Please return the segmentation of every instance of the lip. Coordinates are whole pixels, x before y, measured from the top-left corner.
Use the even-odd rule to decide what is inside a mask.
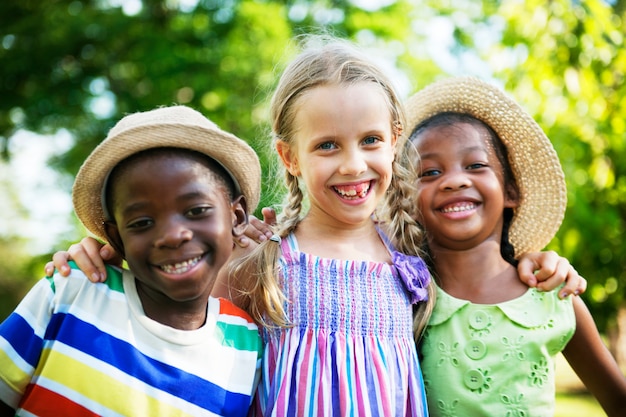
[[[366,198],[370,193],[374,185],[374,180],[363,180],[358,182],[346,183],[332,185],[331,188],[342,200],[349,201],[360,201]]]

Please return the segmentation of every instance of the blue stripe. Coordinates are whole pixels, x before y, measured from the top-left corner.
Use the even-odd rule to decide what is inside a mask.
[[[34,368],[37,367],[43,347],[43,340],[34,333],[34,330],[26,320],[14,311],[0,326],[0,334],[4,337],[21,357],[30,365]]]
[[[244,413],[249,407],[249,395],[230,392],[219,386],[147,356],[142,353],[129,343],[102,332],[96,327],[69,314],[58,313],[53,315],[45,335],[46,340],[57,340],[102,361],[111,365],[149,385],[183,399],[215,413],[224,412],[217,405],[226,404],[232,410],[239,410]]]

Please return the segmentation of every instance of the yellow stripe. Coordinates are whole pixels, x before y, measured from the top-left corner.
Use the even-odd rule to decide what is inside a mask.
[[[14,385],[10,382],[21,381],[30,381],[30,375],[24,371],[16,365],[11,357],[4,351],[0,349],[0,366],[2,366],[2,374],[0,376],[7,385],[16,391],[23,392],[23,389]]]
[[[50,349],[44,349],[40,363],[45,363],[46,371],[45,377],[65,386],[98,403],[102,404],[108,408],[120,414],[127,415],[132,415],[138,412],[153,412],[161,416],[191,416],[193,415],[184,413],[178,408],[158,400],[141,390],[122,383],[110,376],[78,361],[71,357],[57,351],[50,355]],[[144,385],[140,380],[138,384]]]

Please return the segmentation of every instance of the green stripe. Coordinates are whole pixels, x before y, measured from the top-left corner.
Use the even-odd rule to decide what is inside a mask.
[[[108,286],[111,290],[117,291],[123,293],[123,276],[121,270],[105,264],[107,277],[104,284]],[[71,269],[80,270],[74,261],[68,261],[69,265]],[[54,292],[54,285],[53,290]]]
[[[52,292],[55,293],[56,291],[56,287],[54,281],[54,276],[50,277],[45,277],[45,279],[49,282]]]
[[[221,330],[222,334],[222,338],[219,342],[224,346],[231,346],[238,350],[253,351],[257,351],[262,352],[262,343],[258,331],[249,329],[245,326],[221,322],[217,322],[217,328]]]
[[[112,290],[117,291],[122,293],[124,292],[123,283],[123,274],[121,270],[117,268],[112,267],[106,264],[106,268],[107,278],[105,284]]]

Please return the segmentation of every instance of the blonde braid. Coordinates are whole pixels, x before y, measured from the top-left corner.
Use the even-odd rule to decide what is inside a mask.
[[[278,261],[281,255],[280,243],[269,240],[260,244],[252,253],[238,261],[233,262],[231,270],[231,276],[247,276],[252,284],[250,288],[241,290],[249,299],[248,311],[254,319],[265,327],[289,327],[293,324],[288,322],[283,304],[288,301],[283,292],[279,280],[280,272],[278,266]],[[286,171],[286,180],[288,191],[285,197],[286,202],[282,211],[278,229],[276,233],[280,238],[284,238],[296,228],[300,220],[300,214],[302,206],[303,194],[299,186],[298,179]]]
[[[423,229],[416,221],[415,203],[417,175],[413,162],[418,157],[412,146],[405,146],[399,142],[399,149],[392,167],[393,172],[392,179],[387,195],[383,211],[385,220],[388,224],[389,233],[396,250],[405,254],[422,257],[426,256],[423,247],[425,237]],[[419,303],[414,309],[413,333],[417,344],[429,319],[433,309],[436,295],[432,278],[428,287],[428,301]]]
[[[286,236],[294,230],[300,221],[300,216],[302,209],[302,203],[304,199],[304,196],[300,187],[298,178],[292,175],[286,170],[285,171],[286,183],[288,190],[286,197],[286,203],[283,208],[281,218],[279,222],[280,226],[278,233],[281,237],[281,238]]]

